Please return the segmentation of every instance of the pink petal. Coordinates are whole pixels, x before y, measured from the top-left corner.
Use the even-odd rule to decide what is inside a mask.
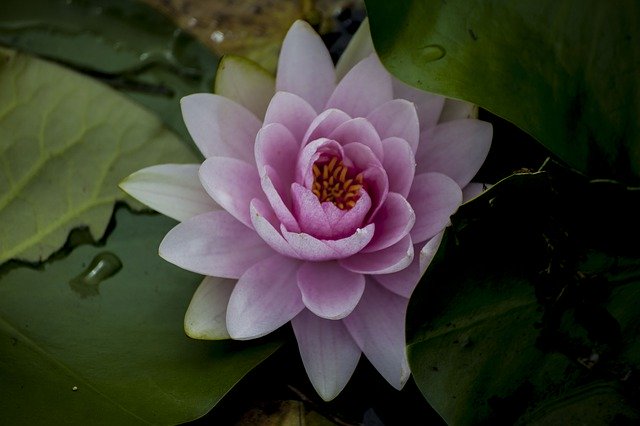
[[[393,137],[401,138],[407,141],[412,150],[412,153],[415,153],[418,145],[420,133],[420,121],[419,123],[416,107],[413,103],[403,99],[394,99],[379,106],[370,113],[367,118],[376,129],[381,139]]]
[[[439,118],[438,123],[442,123],[460,119],[473,118],[477,118],[478,108],[476,105],[465,101],[447,98]]]
[[[326,137],[329,134],[339,126],[350,119],[352,118],[344,112],[336,109],[327,109],[320,114],[314,119],[305,133],[303,140],[303,144],[306,144],[320,138]]]
[[[430,93],[410,86],[394,78],[393,81],[394,97],[407,100],[413,103],[417,111],[419,122],[419,130],[423,131],[436,125],[443,109],[446,99],[442,96]]]
[[[272,222],[274,221],[273,214],[269,207],[262,200],[256,199],[250,203],[251,220],[256,233],[270,247],[277,252],[288,257],[299,258],[299,256],[291,246],[275,228]]]
[[[375,226],[371,224],[363,228],[357,229],[355,233],[348,237],[336,240],[322,240],[305,233],[295,233],[287,231],[285,228],[281,227],[281,233],[293,249],[298,254],[301,259],[312,261],[322,261],[340,259],[351,256],[359,251],[368,244],[374,234]]]
[[[204,275],[229,278],[238,278],[253,264],[273,254],[273,252],[255,232],[242,224],[225,211],[215,211],[196,216],[175,226],[164,238],[159,247],[159,255],[166,260],[184,269]]]
[[[324,138],[320,138],[312,141],[303,148],[298,157],[298,160],[295,167],[295,181],[311,189],[314,179],[312,166],[319,158],[321,153],[333,154],[343,159],[344,155],[343,148],[335,141]]]
[[[322,318],[334,320],[344,318],[354,309],[361,297],[365,287],[365,279],[363,275],[347,271],[335,262],[305,262],[298,271],[298,286],[301,292],[304,304],[310,311]]]
[[[317,115],[314,109],[304,99],[292,93],[286,92],[277,92],[273,97],[268,107],[263,125],[266,126],[272,123],[279,123],[288,129],[293,136],[299,147],[308,128]]]
[[[317,111],[321,111],[335,88],[335,72],[332,60],[321,38],[306,22],[298,20],[290,28],[283,42],[278,63],[276,81],[276,90],[294,93],[304,99]]]
[[[414,246],[414,251],[419,252],[419,256],[415,256],[411,264],[406,268],[400,271],[393,273],[376,275],[372,276],[374,279],[388,290],[408,299],[414,290],[420,279],[435,256],[442,240],[444,231],[431,238],[421,249],[419,244]]]
[[[235,158],[255,165],[254,154],[254,143],[256,135],[261,126],[261,122],[248,110],[235,102],[221,96],[211,94],[201,93],[187,96],[181,99],[181,105],[184,122],[189,132],[199,149],[205,157],[218,156]]]
[[[126,178],[118,185],[127,193],[156,211],[179,221],[183,221],[209,211],[221,209],[206,192],[202,186],[198,177],[198,170],[201,164],[163,164],[149,167],[139,170]]]
[[[342,266],[351,271],[366,274],[383,274],[396,272],[405,268],[411,263],[414,255],[413,246],[411,242],[411,238],[407,235],[397,243],[389,247],[375,252],[365,253],[359,253],[345,259],[341,259],[339,262]]]
[[[462,201],[462,192],[456,183],[448,177],[439,173],[426,173],[416,176],[408,200],[415,212],[416,218],[414,226],[410,232],[412,240],[417,243],[427,240],[443,230],[450,221],[450,217],[458,208]]]
[[[346,121],[329,134],[328,138],[336,141],[344,146],[350,143],[357,142],[369,147],[376,157],[381,160],[384,154],[380,137],[372,124],[366,118],[357,118]]]
[[[226,339],[230,338],[229,334],[226,327],[226,314],[228,302],[231,294],[236,284],[236,280],[232,280],[221,278],[207,276],[201,283],[194,294],[185,315],[184,324],[185,331],[188,336],[195,339],[215,340]]]
[[[305,233],[321,239],[329,238],[333,238],[333,231],[323,208],[317,196],[308,189],[297,183],[293,183],[291,189],[293,201],[293,208],[301,231]]]
[[[201,183],[209,195],[222,207],[237,219],[250,228],[252,228],[249,212],[249,202],[255,198],[265,198],[260,185],[260,180],[255,166],[234,158],[218,157],[210,157],[201,165],[199,173]]]
[[[461,188],[468,184],[480,168],[487,156],[491,145],[492,135],[492,124],[483,121],[472,119],[461,119],[440,124],[422,134],[416,157],[417,165],[417,173],[432,172],[442,173],[454,179]]]
[[[387,174],[389,182],[389,190],[396,192],[406,197],[410,190],[414,178],[416,165],[415,158],[412,150],[408,143],[402,139],[394,137],[390,137],[382,141],[384,156],[383,166]]]
[[[396,273],[372,275],[371,277],[388,290],[398,295],[408,299],[419,281],[421,276],[419,256],[414,256],[414,257],[410,265]],[[418,246],[414,246],[414,253],[415,251]]]
[[[255,264],[242,275],[232,293],[228,304],[226,320],[229,333],[232,338],[241,340],[254,339],[265,335],[275,330],[289,321],[299,313],[304,307],[297,284],[296,274],[300,265],[299,261],[278,255],[275,255]]]
[[[342,210],[330,202],[320,202],[316,195],[306,188],[294,182],[291,190],[293,197],[293,210],[300,230],[296,230],[290,227],[283,221],[282,222],[290,232],[303,232],[319,239],[326,239],[330,240],[346,238],[354,233],[359,228],[363,227],[364,219],[371,205],[370,197],[363,189],[360,193],[360,197],[353,208],[346,210]]]
[[[357,228],[361,228],[365,223],[365,219],[371,207],[371,200],[367,192],[361,189],[359,193],[360,196],[354,207],[348,210],[341,210],[332,203],[324,202],[322,206],[332,231],[331,238],[343,238],[355,232]]]
[[[396,389],[401,389],[409,378],[410,373],[405,346],[405,319],[408,300],[388,291],[370,279],[366,282],[366,289],[359,304],[350,315],[343,320],[349,332],[365,355],[382,376]]]
[[[257,134],[255,146],[255,158],[259,174],[263,175],[265,165],[272,166],[287,187],[294,180],[294,168],[291,166],[297,161],[297,157],[300,150],[300,144],[286,127],[278,123],[273,123],[265,126]]]
[[[296,219],[293,215],[290,208],[291,202],[290,191],[286,190],[283,185],[280,178],[273,168],[266,166],[261,180],[262,188],[276,216],[281,223],[294,232],[299,232],[300,228]]]
[[[341,110],[353,117],[366,117],[376,108],[382,104],[393,99],[393,94],[390,75],[384,68],[375,54],[373,54],[360,62],[348,72],[340,82],[327,102],[327,108],[336,108]]]
[[[376,232],[370,243],[361,251],[364,253],[375,252],[391,246],[399,241],[408,235],[415,222],[415,215],[411,206],[405,198],[399,194],[393,192],[389,192],[387,197],[381,207],[373,218],[373,222],[376,226]]]
[[[303,311],[291,320],[303,363],[308,376],[316,392],[326,401],[331,400],[337,396],[347,384],[358,363],[361,352],[342,322],[322,319],[307,310]]]
[[[358,143],[352,143],[343,147],[344,157],[353,163],[356,169],[362,170],[366,190],[371,198],[373,208],[371,213],[375,214],[382,202],[384,202],[388,192],[389,184],[387,175],[379,160],[368,146]]]

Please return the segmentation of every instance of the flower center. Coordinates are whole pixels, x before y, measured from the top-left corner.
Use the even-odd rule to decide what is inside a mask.
[[[325,159],[317,161],[313,164],[314,181],[312,191],[318,198],[321,202],[331,202],[339,208],[343,210],[351,209],[356,203],[359,198],[359,192],[363,185],[363,177],[362,173],[355,174],[352,170],[345,166],[341,160],[334,156],[328,161]]]

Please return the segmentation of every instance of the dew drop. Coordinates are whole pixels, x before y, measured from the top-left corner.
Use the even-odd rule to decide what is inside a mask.
[[[446,53],[445,49],[442,46],[435,44],[423,47],[420,51],[421,56],[425,61],[429,62],[438,60],[444,57]]]
[[[83,298],[90,296],[97,296],[99,293],[99,284],[103,281],[115,275],[122,267],[122,263],[118,257],[114,254],[109,252],[103,252],[96,255],[85,270],[69,282],[71,289]]]

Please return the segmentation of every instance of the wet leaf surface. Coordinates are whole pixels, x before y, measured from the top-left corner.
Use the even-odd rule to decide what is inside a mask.
[[[83,246],[76,249],[65,259],[48,263],[38,270],[22,266],[5,272],[0,279],[0,404],[3,421],[12,424],[47,424],[53,421],[68,424],[176,424],[195,419],[209,411],[246,373],[272,353],[279,345],[272,339],[246,343],[229,341],[209,342],[189,339],[184,333],[182,324],[185,310],[201,277],[170,265],[157,256],[158,243],[175,222],[162,216],[135,215],[124,209],[119,209],[116,216],[117,227],[104,247]],[[108,274],[100,274],[105,268],[111,268]]]

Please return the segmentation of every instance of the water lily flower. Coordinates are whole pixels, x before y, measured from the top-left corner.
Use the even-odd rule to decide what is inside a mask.
[[[296,21],[284,39],[275,78],[250,61],[236,57],[223,57],[216,78],[216,94],[193,94],[182,99],[183,120],[205,159],[202,164],[154,166],[137,172],[121,183],[123,189],[149,206],[181,222],[164,237],[159,249],[160,256],[180,267],[206,276],[197,290],[185,316],[186,334],[197,339],[255,339],[291,322],[306,371],[315,389],[324,400],[332,400],[346,385],[363,353],[391,386],[401,389],[410,375],[405,346],[405,315],[410,295],[437,250],[445,227],[463,200],[463,189],[473,196],[479,187],[468,185],[488,154],[492,136],[491,124],[471,118],[469,105],[410,88],[392,77],[381,64],[372,47],[366,23],[335,67],[319,35],[306,22]]]

